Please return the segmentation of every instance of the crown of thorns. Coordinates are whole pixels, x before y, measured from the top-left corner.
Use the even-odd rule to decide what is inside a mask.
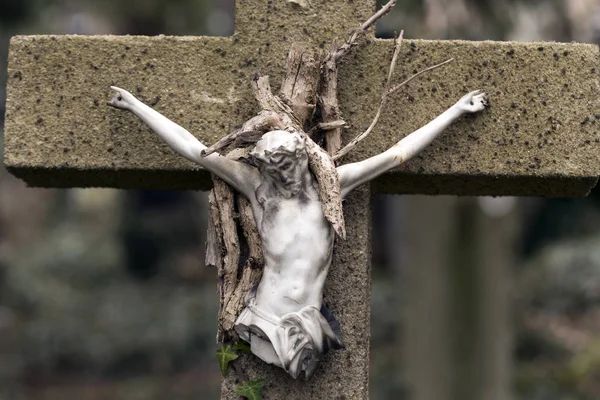
[[[266,163],[272,164],[276,164],[280,162],[284,159],[290,159],[288,158],[298,159],[302,157],[305,152],[305,144],[303,139],[297,135],[289,134],[293,136],[290,140],[279,146],[273,149],[260,149],[259,140],[256,145],[245,158],[245,161],[255,166]]]

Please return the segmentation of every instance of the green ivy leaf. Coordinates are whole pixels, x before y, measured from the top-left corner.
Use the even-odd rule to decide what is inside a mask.
[[[236,342],[232,348],[232,350],[236,351],[240,351],[247,354],[252,354],[250,346],[247,342],[240,340]]]
[[[227,376],[226,375],[227,368],[230,362],[238,358],[238,355],[232,350],[230,345],[221,345],[221,347],[217,350],[216,354],[218,359],[219,364],[223,377]]]
[[[265,384],[265,380],[249,381],[245,381],[242,386],[235,389],[236,394],[245,397],[249,400],[262,400],[262,389]]]

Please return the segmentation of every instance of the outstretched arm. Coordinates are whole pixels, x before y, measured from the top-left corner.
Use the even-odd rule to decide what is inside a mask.
[[[393,168],[409,160],[422,151],[453,122],[464,114],[482,111],[486,107],[485,93],[475,91],[466,95],[449,109],[428,124],[407,136],[385,152],[360,162],[343,165],[337,168],[340,182],[342,198],[346,196],[349,192],[358,186],[371,180]]]
[[[206,147],[189,132],[150,107],[141,102],[130,93],[123,89],[116,87],[110,87],[117,92],[108,104],[116,108],[131,111],[136,115],[164,140],[170,147],[183,157],[200,165],[224,180],[249,198],[254,190],[258,186],[260,175],[256,168],[234,161],[215,153],[205,157],[201,157],[201,153]]]

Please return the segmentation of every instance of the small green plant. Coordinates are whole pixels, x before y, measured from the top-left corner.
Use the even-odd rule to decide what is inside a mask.
[[[233,345],[232,350],[236,351],[240,351],[247,354],[252,354],[251,349],[248,343],[240,340],[241,341],[238,341]]]
[[[265,384],[265,380],[247,381],[243,382],[243,385],[235,389],[236,394],[245,397],[249,400],[262,400],[262,389]]]
[[[239,357],[237,353],[232,350],[231,345],[226,345],[222,344],[220,348],[218,349],[216,353],[221,371],[224,378],[226,375],[226,373],[229,363]]]
[[[228,367],[231,362],[239,358],[239,353],[252,354],[249,344],[241,340],[231,345],[220,344],[221,346],[216,352],[217,357],[223,377],[225,377],[227,372]],[[262,400],[262,389],[265,384],[265,379],[260,380],[247,380],[243,381],[243,384],[235,389],[235,393],[250,400]]]

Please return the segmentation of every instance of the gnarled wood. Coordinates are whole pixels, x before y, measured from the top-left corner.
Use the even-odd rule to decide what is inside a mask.
[[[205,260],[205,265],[211,267],[216,267],[218,271],[221,270],[223,260],[222,257],[222,250],[223,246],[222,241],[222,230],[220,220],[220,213],[219,208],[214,191],[211,191],[208,198],[209,200],[208,225],[207,234]]]
[[[376,21],[391,11],[396,4],[396,0],[390,0],[390,1],[352,33],[352,34],[342,46],[333,48],[330,53],[326,56],[321,65],[321,85],[319,89],[319,94],[320,98],[319,105],[322,117],[322,122],[326,123],[335,121],[340,119],[340,113],[337,95],[338,72],[337,65],[338,61],[348,54],[358,44],[357,40],[359,35],[363,33],[374,25]],[[341,133],[341,128],[336,127],[326,131],[325,138],[325,148],[330,156],[334,156],[342,148]]]
[[[321,69],[322,80],[319,92],[319,105],[323,123],[330,123],[341,119],[337,94],[338,71],[336,61],[332,56],[322,64]],[[341,127],[334,127],[326,131],[325,138],[325,148],[328,154],[332,156],[336,154],[341,148]]]
[[[221,296],[221,303],[218,320],[219,320],[219,329],[218,338],[227,338],[232,329],[236,316],[232,315],[227,312],[227,306],[229,302],[237,284],[238,266],[240,254],[240,249],[236,223],[234,217],[235,213],[234,204],[234,194],[232,190],[226,183],[216,176],[213,176],[214,191],[214,196],[219,208],[219,223],[221,228],[222,238],[222,255],[223,261],[221,267],[218,271],[219,283],[219,292]]]
[[[251,206],[247,198],[238,194],[237,199],[238,212],[239,216],[238,222],[241,226],[244,237],[240,239],[245,241],[248,247],[248,255],[241,269],[241,277],[236,286],[227,304],[226,315],[238,316],[244,307],[244,301],[247,294],[252,288],[258,284],[262,275],[264,264],[261,241]]]
[[[205,157],[215,152],[220,151],[228,146],[233,144],[233,149],[257,142],[263,134],[271,130],[281,128],[281,122],[279,117],[276,112],[263,110],[256,116],[247,121],[241,128],[235,130],[201,152],[202,157]]]
[[[307,44],[303,43],[293,43],[288,54],[286,65],[286,74],[280,90],[280,96],[289,106],[302,127],[305,128],[312,118],[316,107],[316,94],[318,79],[318,62],[316,61],[314,48]]]

